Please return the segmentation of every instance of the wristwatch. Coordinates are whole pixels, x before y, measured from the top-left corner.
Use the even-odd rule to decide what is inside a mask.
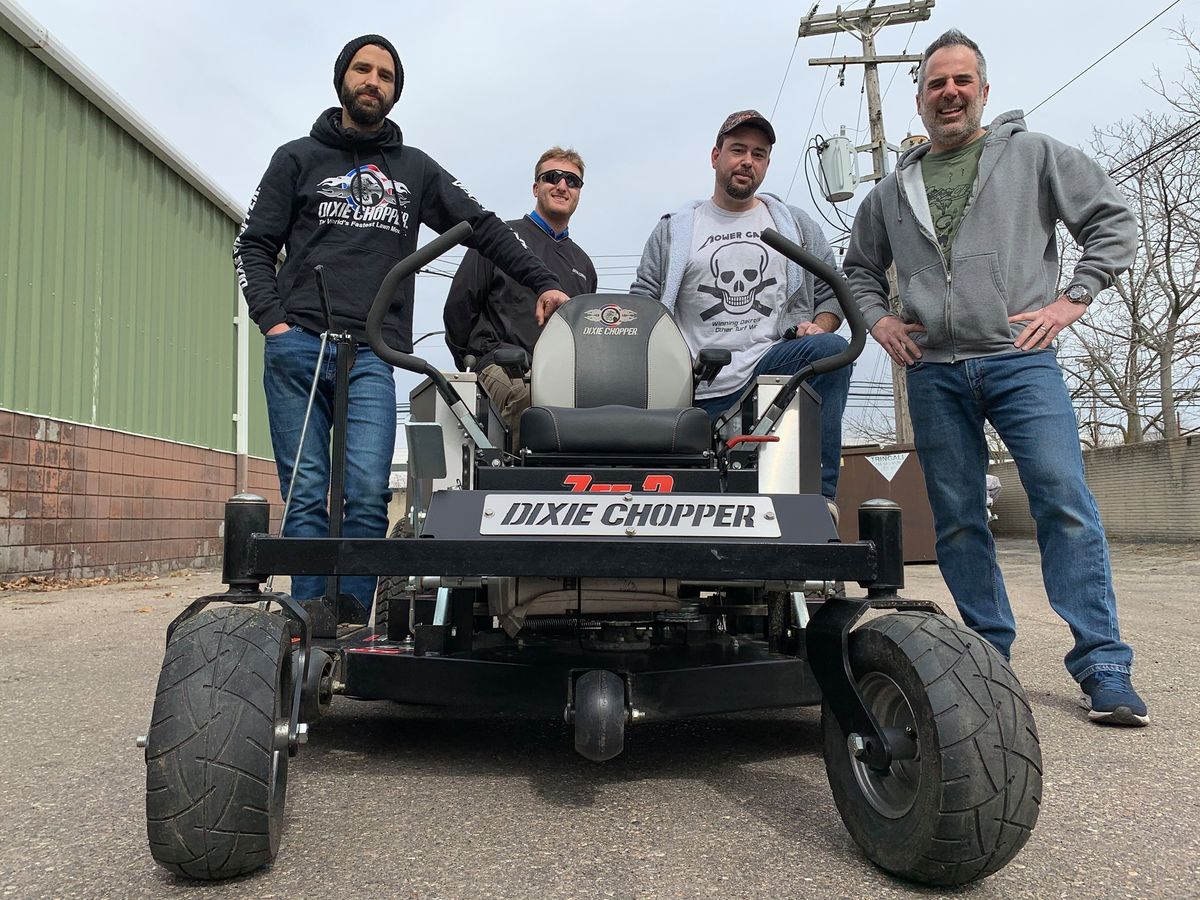
[[[1093,299],[1087,288],[1081,285],[1076,284],[1069,287],[1064,291],[1064,295],[1070,302],[1086,306],[1090,305]]]

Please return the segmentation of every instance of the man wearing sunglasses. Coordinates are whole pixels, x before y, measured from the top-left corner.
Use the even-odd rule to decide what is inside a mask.
[[[519,417],[530,404],[529,387],[522,377],[511,375],[493,361],[497,350],[516,347],[531,353],[542,326],[536,315],[536,297],[532,291],[497,268],[494,263],[473,250],[467,253],[452,283],[444,313],[446,341],[460,370],[477,371],[482,385],[512,431],[514,448],[519,446]],[[544,152],[535,165],[534,209],[519,220],[507,222],[522,242],[556,275],[563,291],[570,296],[596,292],[597,274],[589,257],[569,236],[568,224],[578,205],[583,184],[584,162],[576,151],[555,146]]]
[[[760,242],[761,231],[770,227],[835,267],[834,256],[820,228],[803,212],[770,193],[756,193],[768,169],[775,133],[769,121],[754,109],[732,113],[720,127],[710,157],[716,180],[712,199],[691,201],[678,211],[662,217],[646,245],[630,292],[655,297],[671,310],[694,356],[703,348],[730,349],[733,360],[711,381],[698,386],[695,403],[714,419],[734,405],[758,375],[792,375],[804,365],[846,350],[847,342],[835,333],[842,321],[832,289]],[[849,366],[811,379],[810,384],[821,398],[822,490],[834,516],[841,447],[841,425],[849,388]]]

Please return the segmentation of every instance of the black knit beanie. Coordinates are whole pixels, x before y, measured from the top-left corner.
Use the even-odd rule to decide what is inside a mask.
[[[404,72],[396,50],[389,40],[378,34],[368,34],[353,39],[346,44],[338,56],[334,68],[334,87],[340,98],[344,77],[352,60],[357,52],[366,45],[376,45],[387,51],[392,56],[395,69],[395,94],[393,98],[393,102],[399,98],[404,83]]]

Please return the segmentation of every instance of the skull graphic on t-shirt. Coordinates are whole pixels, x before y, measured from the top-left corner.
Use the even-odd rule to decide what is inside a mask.
[[[767,250],[757,243],[746,241],[737,241],[719,246],[711,256],[709,265],[714,281],[713,285],[699,284],[698,289],[715,297],[721,301],[702,312],[701,318],[706,321],[723,311],[733,315],[742,315],[752,310],[763,316],[771,315],[771,308],[757,301],[757,297],[762,290],[777,283],[774,277],[764,278],[768,262]]]

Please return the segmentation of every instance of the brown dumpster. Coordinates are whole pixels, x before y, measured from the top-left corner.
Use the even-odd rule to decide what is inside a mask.
[[[923,475],[914,447],[910,445],[902,445],[843,448],[837,499],[841,512],[839,533],[842,541],[858,541],[858,508],[862,502],[872,499],[889,499],[900,505],[902,512],[902,532],[904,561],[908,563],[936,561],[933,519],[926,492]]]

